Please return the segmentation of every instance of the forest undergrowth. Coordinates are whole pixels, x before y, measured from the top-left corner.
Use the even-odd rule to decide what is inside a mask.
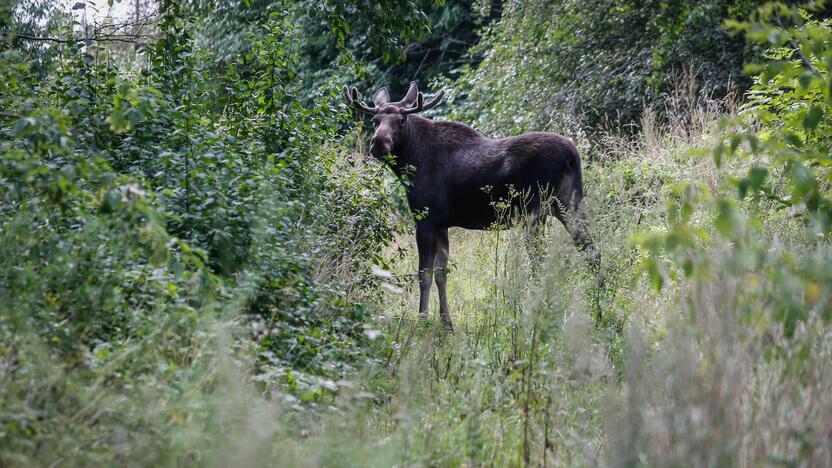
[[[806,5],[709,2],[662,2],[661,15],[639,2],[531,2],[367,2],[321,6],[314,2],[136,2],[136,22],[87,24],[87,5],[18,0],[0,4],[0,435],[0,466],[691,466],[832,466],[832,252],[831,248],[832,28],[821,1]],[[418,317],[417,256],[405,185],[366,152],[369,127],[341,99],[343,81],[374,85],[395,75],[397,87],[424,68],[435,90],[447,85],[449,100],[427,117],[460,119],[495,137],[535,130],[567,133],[580,149],[591,233],[602,257],[600,282],[557,220],[548,220],[541,265],[532,271],[522,229],[473,231],[451,228],[449,294],[453,333],[439,324],[436,299],[428,317]],[[715,57],[697,45],[702,35],[721,52]],[[528,6],[545,8],[551,15],[525,15]]]

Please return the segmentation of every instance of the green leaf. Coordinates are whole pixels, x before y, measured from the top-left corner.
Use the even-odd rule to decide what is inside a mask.
[[[791,173],[795,191],[795,194],[800,197],[804,196],[815,191],[818,185],[816,178],[812,173],[805,165],[796,162],[792,166]]]
[[[818,105],[813,105],[809,110],[806,116],[803,121],[803,127],[808,131],[814,130],[822,119],[824,112],[822,107]]]
[[[767,169],[760,167],[754,167],[749,170],[748,176],[749,184],[749,188],[755,190],[759,190],[764,180],[768,173]]]
[[[737,220],[734,211],[733,206],[726,200],[720,200],[718,204],[718,214],[715,220],[715,226],[718,232],[724,236],[729,238],[733,236],[738,226]]]
[[[120,203],[120,198],[118,194],[111,191],[107,191],[104,196],[99,210],[102,213],[111,213],[115,211]]]
[[[714,149],[712,153],[715,164],[717,168],[721,167],[722,159],[725,148],[724,143],[720,142]]]
[[[664,283],[664,279],[662,275],[658,264],[654,258],[650,257],[643,260],[643,267],[647,274],[650,282],[654,290],[658,292],[662,289]]]
[[[122,109],[115,109],[107,119],[110,124],[111,130],[116,133],[124,133],[128,129],[130,122],[121,110]]]
[[[786,143],[796,148],[801,148],[803,145],[803,140],[796,134],[792,132],[787,132],[783,137]]]
[[[682,265],[682,268],[685,275],[689,277],[693,274],[694,269],[694,265],[692,261],[689,259],[685,259]]]
[[[738,134],[735,134],[731,139],[730,144],[729,155],[734,155],[735,152],[737,148],[740,144],[742,140],[742,135]]]
[[[798,79],[799,84],[801,89],[808,89],[811,84],[814,77],[813,73],[808,71],[804,71],[806,72],[801,73]]]

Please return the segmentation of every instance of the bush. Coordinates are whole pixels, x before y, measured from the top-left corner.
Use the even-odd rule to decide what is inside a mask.
[[[718,99],[751,85],[742,71],[743,64],[757,57],[762,50],[728,34],[723,27],[723,20],[743,18],[762,2],[728,2],[720,0],[703,2],[669,1],[642,2],[595,0],[579,1],[505,2],[501,21],[488,28],[476,50],[484,56],[483,62],[469,69],[455,84],[456,99],[462,102],[459,114],[482,130],[502,136],[538,129],[552,129],[574,133],[576,126],[590,131],[605,127],[625,130],[639,124],[642,111],[647,107],[664,119],[666,97],[678,75],[691,72],[697,75],[706,93]]]
[[[74,463],[183,462],[192,447],[209,450],[214,431],[206,425],[228,416],[213,397],[240,385],[223,381],[218,368],[230,367],[258,387],[242,385],[250,397],[267,390],[297,396],[310,404],[331,399],[328,385],[369,359],[365,321],[382,294],[370,268],[388,261],[382,250],[399,228],[386,179],[352,155],[342,129],[349,114],[340,102],[340,83],[331,83],[313,95],[302,95],[293,28],[285,17],[275,15],[251,38],[251,55],[236,58],[262,70],[250,79],[242,79],[232,67],[215,76],[208,51],[195,48],[192,27],[175,3],[162,4],[161,38],[141,53],[147,64],[139,75],[119,66],[106,42],[68,40],[53,46],[61,51],[45,81],[37,82],[23,53],[11,48],[2,53],[2,133],[0,137],[0,236],[1,370],[0,459],[9,464],[49,463],[70,460]],[[187,431],[200,432],[199,441],[187,441]]]

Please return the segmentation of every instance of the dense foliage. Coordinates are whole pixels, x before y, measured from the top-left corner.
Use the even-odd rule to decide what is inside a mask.
[[[39,366],[81,366],[87,378],[119,378],[116,387],[160,373],[159,379],[193,365],[192,354],[204,341],[199,335],[207,317],[223,320],[233,315],[257,330],[249,338],[263,358],[256,373],[285,376],[274,381],[299,394],[318,395],[322,387],[305,375],[337,377],[360,356],[368,305],[379,298],[378,286],[369,280],[370,266],[387,261],[378,251],[397,230],[389,189],[378,172],[366,172],[345,147],[340,131],[349,117],[339,102],[339,84],[330,84],[311,95],[301,93],[294,28],[283,17],[272,16],[249,35],[250,49],[243,58],[256,73],[243,79],[234,61],[218,76],[208,51],[197,48],[192,27],[179,4],[164,2],[158,24],[161,38],[140,51],[141,70],[120,69],[119,53],[103,42],[72,37],[47,49],[53,58],[43,80],[28,59],[40,50],[16,46],[21,38],[9,38],[2,53],[2,215],[3,276],[2,283],[4,361],[18,364],[3,375],[4,438],[12,455],[26,438],[39,444],[39,415],[30,412],[31,397],[45,405],[56,393],[81,402],[87,398],[73,380],[28,381],[40,376]],[[301,376],[285,377],[291,368],[299,369]]]
[[[717,98],[747,89],[751,82],[742,71],[745,64],[758,58],[763,49],[726,31],[722,22],[745,17],[765,2],[747,1],[629,1],[607,0],[577,1],[511,1],[505,3],[502,20],[489,29],[477,49],[486,57],[482,64],[472,67],[458,83],[456,93],[467,98],[462,114],[489,131],[508,134],[540,128],[575,129],[574,123],[590,128],[616,128],[638,123],[645,107],[664,115],[666,99],[674,84],[684,73],[695,73],[704,92]]]
[[[11,0],[0,2],[0,460],[2,465],[503,465],[829,465],[832,461],[828,437],[832,352],[832,176],[829,157],[832,140],[832,25],[822,1],[804,5],[747,1],[391,1],[319,2],[176,0],[126,2],[128,17],[92,20],[94,3]],[[533,130],[558,130],[575,139],[582,153],[592,230],[603,256],[604,282],[597,282],[558,224],[549,225],[544,273],[531,274],[521,232],[452,232],[451,308],[458,330],[450,335],[433,320],[415,320],[414,247],[400,181],[364,151],[368,128],[342,101],[341,86],[349,82],[369,91],[386,84],[397,97],[413,79],[424,89],[446,86],[451,98],[434,112],[456,117],[495,137]]]
[[[814,310],[825,322],[832,320],[830,303],[820,284],[829,284],[828,255],[824,248],[832,232],[832,202],[829,198],[829,154],[832,135],[828,117],[832,88],[828,67],[832,57],[830,46],[830,21],[810,21],[808,13],[781,7],[760,10],[749,23],[729,23],[749,36],[770,46],[766,63],[747,67],[757,74],[743,110],[736,118],[722,120],[719,128],[728,130],[717,139],[711,154],[718,168],[726,159],[741,158],[748,161],[746,172],[730,176],[727,182],[737,190],[737,198],[721,195],[709,187],[694,183],[682,183],[676,187],[667,212],[672,231],[643,239],[649,248],[673,253],[686,275],[709,274],[712,261],[724,262],[722,271],[732,275],[762,276],[768,281],[752,281],[736,299],[736,306],[752,321],[772,319],[782,323],[786,334],[791,337],[800,322],[808,320]],[[792,250],[779,253],[768,251],[773,231],[765,225],[785,213],[806,228]],[[694,212],[702,208],[713,211],[716,242],[729,242],[735,246],[729,257],[718,259],[701,255],[702,246],[714,242]],[[646,265],[655,285],[660,288],[664,281],[656,262],[649,258]],[[787,28],[774,27],[788,21],[793,25]]]

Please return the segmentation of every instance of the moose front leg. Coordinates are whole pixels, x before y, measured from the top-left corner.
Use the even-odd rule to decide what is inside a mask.
[[[416,230],[416,236],[419,259],[419,269],[418,273],[419,277],[420,296],[419,315],[426,315],[428,311],[430,291],[432,284],[436,253],[436,229],[433,225],[426,223],[417,223]]]
[[[448,232],[447,228],[436,229],[435,266],[435,277],[440,303],[440,319],[445,327],[452,329],[452,323],[449,312],[446,289],[448,270],[449,245]]]

